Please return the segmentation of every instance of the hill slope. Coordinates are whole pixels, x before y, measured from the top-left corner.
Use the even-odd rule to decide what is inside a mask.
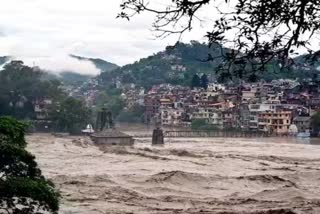
[[[221,63],[221,59],[216,59],[209,62],[203,62],[208,58],[208,54],[210,54],[214,57],[219,56],[222,51],[226,50],[217,45],[209,49],[206,44],[193,41],[190,44],[178,43],[174,46],[168,46],[166,50],[140,60],[132,64],[126,65],[120,68],[118,68],[110,72],[103,73],[98,77],[106,84],[114,83],[118,80],[123,83],[133,83],[147,88],[152,86],[152,85],[164,83],[179,84],[183,84],[188,85],[192,77],[196,73],[206,73],[213,77],[215,76],[215,68]]]
[[[88,81],[93,76],[81,74],[73,72],[66,71],[64,72],[63,72],[58,75],[58,79],[62,81],[65,85],[80,85],[84,82]]]
[[[229,50],[217,44],[212,46],[211,48],[208,48],[207,44],[193,41],[190,44],[178,43],[174,46],[169,46],[163,51],[142,59],[132,64],[125,65],[110,72],[101,73],[99,78],[105,86],[114,84],[118,81],[125,84],[128,83],[133,83],[141,87],[149,88],[153,85],[164,83],[178,84],[183,85],[189,85],[191,81],[192,77],[195,73],[206,73],[209,77],[209,79],[218,79],[220,75],[216,72],[218,66],[222,63],[222,59],[217,56],[221,56],[221,51],[225,53]],[[294,79],[298,78],[302,79],[311,77],[320,72],[316,70],[316,65],[293,66],[292,68],[281,70],[279,64],[275,63],[270,63],[267,67],[265,72],[258,73],[257,75],[258,79],[263,79],[267,81],[282,78],[289,78]],[[303,56],[300,56],[293,60],[300,62]],[[209,54],[213,57],[213,61],[207,61]]]
[[[111,71],[119,67],[119,66],[113,63],[111,63],[102,59],[96,58],[88,58],[80,56],[72,55],[69,56],[71,57],[80,60],[90,61],[91,62],[99,69],[103,72],[106,72]]]
[[[10,60],[10,57],[8,56],[0,56],[0,66],[4,64],[5,63]]]

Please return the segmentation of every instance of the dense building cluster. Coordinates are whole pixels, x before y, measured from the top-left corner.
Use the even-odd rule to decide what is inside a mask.
[[[317,111],[320,106],[320,102],[319,89],[317,85],[312,83],[299,83],[293,80],[275,80],[270,83],[261,82],[257,83],[240,83],[237,85],[226,85],[215,83],[210,83],[207,89],[199,88],[190,89],[189,87],[175,86],[168,84],[157,85],[151,88],[147,93],[143,94],[142,90],[133,88],[124,93],[128,108],[136,103],[145,106],[144,123],[158,123],[164,126],[190,127],[194,121],[202,120],[212,128],[221,129],[232,129],[268,132],[274,134],[284,135],[293,133],[310,131],[310,117]]]

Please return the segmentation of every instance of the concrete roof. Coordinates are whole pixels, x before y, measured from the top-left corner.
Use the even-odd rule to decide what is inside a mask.
[[[298,116],[296,117],[292,120],[297,121],[306,122],[310,120],[310,117],[306,116]]]
[[[103,138],[131,138],[132,136],[126,134],[115,129],[107,129],[105,130],[104,130],[100,132],[98,132],[92,135],[92,137]]]

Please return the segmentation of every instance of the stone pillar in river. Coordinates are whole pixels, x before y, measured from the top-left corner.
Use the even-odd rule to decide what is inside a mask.
[[[158,127],[159,128],[157,128],[153,130],[152,141],[152,145],[160,145],[164,144],[164,139],[163,130]]]

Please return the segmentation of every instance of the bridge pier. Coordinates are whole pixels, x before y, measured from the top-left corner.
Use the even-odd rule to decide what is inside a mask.
[[[159,128],[157,128],[153,130],[152,141],[152,145],[163,145],[164,143],[164,137],[163,130]]]

